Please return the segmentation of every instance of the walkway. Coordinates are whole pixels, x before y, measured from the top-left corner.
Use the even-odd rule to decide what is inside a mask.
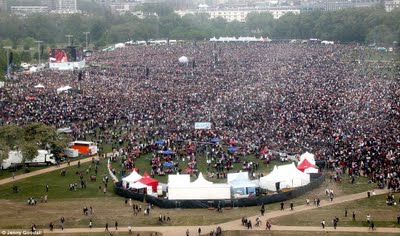
[[[39,170],[30,172],[30,173],[16,175],[13,179],[12,177],[3,179],[0,180],[0,185],[2,185],[16,181],[46,173],[47,173],[58,170],[69,166],[68,165],[66,162],[57,167],[58,166],[53,166]],[[92,157],[87,157],[89,158],[78,159],[80,160],[71,161],[70,164],[71,166],[76,165],[80,161],[81,164],[89,162],[92,160]],[[98,156],[92,156],[96,158]]]
[[[201,228],[203,234],[208,234],[211,230],[215,230],[218,225],[207,225],[209,226],[167,226],[137,227],[133,227],[132,231],[151,232],[157,232],[162,233],[163,236],[170,236],[185,235],[187,228],[192,233],[189,235],[197,235],[197,231],[199,227]],[[336,230],[331,227],[327,227],[323,230],[320,226],[318,221],[317,226],[284,226],[272,225],[272,231],[293,231],[316,232],[357,232],[366,233],[370,231],[367,227],[342,227],[338,226]],[[262,218],[263,225],[259,227],[254,227],[248,231],[266,231],[265,230],[265,223],[267,219],[283,216],[305,211],[311,210],[316,208],[316,206],[311,206],[301,205],[303,206],[298,206],[292,211],[288,210],[280,211],[274,211],[266,213]],[[335,198],[333,201],[322,200],[319,207],[324,207],[365,198],[367,197],[366,192],[359,193]],[[52,231],[44,230],[44,233],[50,233],[54,234],[63,233],[80,233],[101,232],[105,232],[104,228],[71,228],[62,230],[58,229]],[[247,231],[247,229],[241,223],[241,219],[236,220],[220,224],[222,230],[242,230]],[[400,228],[378,228],[373,232],[395,234],[400,235]],[[388,190],[376,190],[376,195],[386,194]],[[126,232],[128,231],[127,227],[121,227],[116,231],[121,232]],[[247,218],[254,222],[257,216],[253,216]],[[111,227],[108,228],[114,233],[115,229]]]

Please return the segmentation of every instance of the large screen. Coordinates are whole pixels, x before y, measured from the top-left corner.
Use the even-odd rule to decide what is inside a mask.
[[[72,47],[68,47],[70,48],[58,49],[51,49],[49,52],[49,62],[52,63],[57,63],[74,62],[78,62],[83,60],[83,56],[82,49],[80,48]]]

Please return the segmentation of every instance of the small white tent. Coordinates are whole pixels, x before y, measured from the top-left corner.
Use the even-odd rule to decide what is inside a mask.
[[[302,186],[306,185],[310,183],[310,178],[309,174],[306,174],[297,169],[293,162],[292,164],[284,165],[276,167],[275,166],[273,171],[268,175],[260,179],[260,187],[272,191],[277,191],[276,185],[279,184],[279,189],[286,188],[293,188]]]
[[[33,87],[35,88],[41,89],[45,88],[44,85],[40,84],[36,85]]]
[[[65,87],[61,87],[57,89],[57,94],[59,94],[67,91],[73,88],[69,86],[63,86]]]
[[[125,44],[123,43],[118,43],[113,46],[116,48],[124,48],[125,46]]]
[[[182,56],[178,59],[179,63],[184,64],[186,64],[190,61],[189,60],[186,56]]]
[[[144,184],[139,182],[135,182],[135,183],[129,185],[129,189],[147,189],[148,187],[148,186]],[[150,188],[151,190],[151,187]]]
[[[131,174],[127,176],[122,179],[123,182],[122,183],[124,188],[131,188],[132,185],[140,179],[143,177],[134,170]]]

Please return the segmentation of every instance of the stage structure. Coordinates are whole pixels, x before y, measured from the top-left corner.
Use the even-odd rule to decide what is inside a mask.
[[[81,48],[73,46],[69,47],[60,49],[53,49],[49,50],[49,68],[55,70],[80,70],[84,68],[85,66],[85,61],[83,52],[82,48]]]

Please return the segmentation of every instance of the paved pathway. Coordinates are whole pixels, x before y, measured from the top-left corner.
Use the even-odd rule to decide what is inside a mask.
[[[0,185],[1,185],[9,183],[20,180],[34,176],[50,172],[58,170],[69,166],[68,165],[66,162],[57,167],[58,166],[53,166],[39,170],[30,172],[30,173],[16,175],[13,179],[12,177],[3,179],[0,180]],[[92,160],[92,157],[88,157],[88,158],[79,159],[79,160],[71,161],[70,164],[71,166],[76,165],[77,165],[78,161],[80,161],[81,164],[89,162]],[[93,157],[97,158],[97,156],[93,156]]]

